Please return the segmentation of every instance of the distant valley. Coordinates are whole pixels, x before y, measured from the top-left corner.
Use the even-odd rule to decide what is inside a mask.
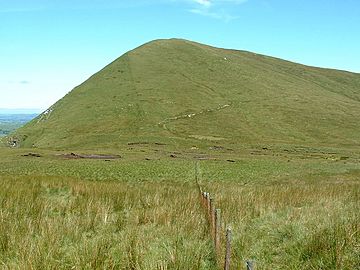
[[[36,114],[0,114],[0,137],[6,136],[18,128],[22,126],[33,119],[38,115]]]

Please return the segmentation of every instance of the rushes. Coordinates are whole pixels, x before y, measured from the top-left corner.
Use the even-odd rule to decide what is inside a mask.
[[[359,198],[360,188],[356,182],[342,183],[329,181],[328,183],[286,184],[275,184],[267,186],[253,185],[246,186],[234,184],[223,185],[219,183],[212,183],[206,188],[218,196],[218,204],[223,210],[224,222],[231,222],[234,233],[233,256],[233,264],[240,265],[248,258],[255,260],[258,269],[356,269],[360,264],[359,250],[360,242],[360,220],[359,216],[360,210]]]
[[[206,226],[198,209],[196,189],[190,185],[145,183],[139,184],[85,182],[63,178],[23,177],[1,177],[0,202],[0,264],[10,268],[58,269],[155,269],[159,264],[165,269],[212,269],[212,254],[205,252],[212,245],[204,232]]]
[[[193,163],[189,161],[155,161],[148,166],[137,166],[135,162],[113,164],[90,161],[66,161],[57,163],[44,159],[35,164],[7,162],[0,163],[0,268],[9,269],[188,269],[216,269],[216,262],[208,226],[198,200],[198,190],[194,180]],[[233,235],[231,265],[236,268],[244,267],[245,260],[253,260],[257,269],[356,269],[360,264],[360,208],[359,166],[353,163],[345,164],[330,162],[307,161],[296,166],[283,162],[260,160],[251,160],[229,164],[220,162],[202,162],[200,179],[202,187],[215,196],[216,206],[222,209],[223,230],[231,224]],[[79,176],[93,181],[80,181]],[[29,168],[28,175],[22,172]],[[129,178],[127,171],[133,171]]]

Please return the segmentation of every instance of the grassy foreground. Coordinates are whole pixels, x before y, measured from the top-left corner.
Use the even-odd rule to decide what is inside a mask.
[[[226,187],[218,184],[213,184],[206,189],[217,195],[218,205],[222,210],[227,225],[231,225],[234,232],[233,243],[233,264],[242,265],[245,260],[253,259],[259,269],[358,269],[360,264],[360,245],[359,237],[360,229],[359,184],[354,182],[346,183],[333,182],[331,183],[319,183],[305,184],[299,183],[264,186],[247,186],[233,184]]]
[[[121,159],[108,162],[101,160],[68,160],[60,158],[55,152],[40,150],[41,157],[21,157],[30,150],[0,148],[0,266],[6,269],[217,269],[215,256],[207,222],[200,204],[194,177],[194,159],[184,155],[180,158],[170,158],[165,154],[152,160],[144,160],[150,154],[145,151],[132,156],[128,153]],[[233,230],[232,269],[245,269],[244,262],[248,259],[254,260],[258,269],[359,269],[360,261],[360,181],[360,160],[358,152],[340,152],[330,158],[325,153],[323,158],[298,152],[284,157],[274,150],[270,155],[255,156],[236,152],[222,160],[203,160],[199,162],[199,175],[201,186],[215,196],[216,203],[223,213],[223,230],[230,224]],[[346,161],[339,158],[346,155]],[[231,158],[236,162],[225,161]],[[222,260],[223,254],[217,259]]]
[[[141,185],[121,183],[93,183],[56,177],[1,177],[0,202],[1,209],[0,226],[0,263],[2,267],[10,269],[99,269],[213,269],[213,261],[212,251],[201,212],[198,208],[198,198],[194,188],[189,185],[145,183]]]

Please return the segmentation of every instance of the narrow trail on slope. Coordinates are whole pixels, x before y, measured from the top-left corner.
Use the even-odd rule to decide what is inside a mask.
[[[174,122],[178,120],[185,119],[193,118],[207,113],[216,112],[227,108],[231,106],[231,104],[226,104],[224,105],[219,105],[218,107],[214,108],[207,109],[194,113],[184,114],[177,116],[168,118],[158,123],[158,127],[159,126],[171,133],[176,134],[174,131],[170,130],[167,126],[167,124]]]

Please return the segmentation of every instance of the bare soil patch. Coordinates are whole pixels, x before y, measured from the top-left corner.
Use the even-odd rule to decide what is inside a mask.
[[[64,154],[58,155],[66,159],[101,159],[108,160],[119,159],[122,157],[119,155],[112,155],[94,154],[81,154],[72,153],[68,154]]]

